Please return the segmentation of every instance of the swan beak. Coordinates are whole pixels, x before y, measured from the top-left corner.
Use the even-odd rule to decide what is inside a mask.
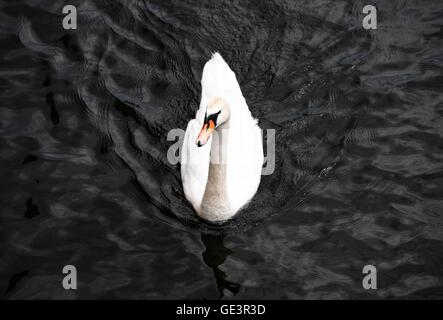
[[[215,124],[213,120],[209,120],[209,122],[205,122],[197,138],[196,143],[197,146],[200,147],[206,144],[215,128]]]

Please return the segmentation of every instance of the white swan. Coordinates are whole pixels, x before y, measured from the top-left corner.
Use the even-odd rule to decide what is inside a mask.
[[[215,53],[209,61],[205,64],[201,81],[202,91],[200,107],[196,114],[196,118],[188,122],[181,152],[181,174],[184,192],[186,197],[200,217],[209,221],[222,221],[230,218],[249,202],[256,192],[260,182],[263,159],[262,135],[256,121],[251,114],[242,93],[234,73],[223,59],[219,53]]]

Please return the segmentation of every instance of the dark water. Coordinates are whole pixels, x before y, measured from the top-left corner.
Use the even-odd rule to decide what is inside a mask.
[[[290,299],[323,298],[443,298],[443,5],[441,1],[372,1],[378,8],[378,30],[366,31],[362,27],[364,1],[102,1],[21,1],[0,1],[0,209],[0,297],[7,299],[38,298],[199,298],[277,298]],[[225,225],[211,225],[197,219],[182,193],[179,165],[171,165],[165,157],[172,142],[165,139],[170,129],[185,127],[199,105],[201,71],[211,52],[219,50],[236,74],[253,115],[260,119],[260,127],[276,129],[276,169],[272,175],[264,176],[259,190],[250,206]],[[362,288],[362,267],[372,263],[378,270],[378,290],[366,291]],[[78,272],[78,291],[62,289],[62,266],[74,264]],[[78,30],[62,29],[62,7],[73,3],[78,9]]]

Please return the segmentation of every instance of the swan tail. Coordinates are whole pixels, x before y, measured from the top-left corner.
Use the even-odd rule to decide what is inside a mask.
[[[240,88],[234,73],[229,66],[218,52],[213,53],[211,58],[205,65],[203,70],[202,79],[202,93],[209,99],[215,96],[225,96],[233,90],[240,90]]]

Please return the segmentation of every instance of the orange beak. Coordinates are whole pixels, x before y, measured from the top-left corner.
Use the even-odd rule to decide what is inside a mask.
[[[209,120],[209,122],[205,122],[199,134],[198,135],[196,142],[197,146],[200,147],[206,144],[215,128],[215,124],[213,120]]]

